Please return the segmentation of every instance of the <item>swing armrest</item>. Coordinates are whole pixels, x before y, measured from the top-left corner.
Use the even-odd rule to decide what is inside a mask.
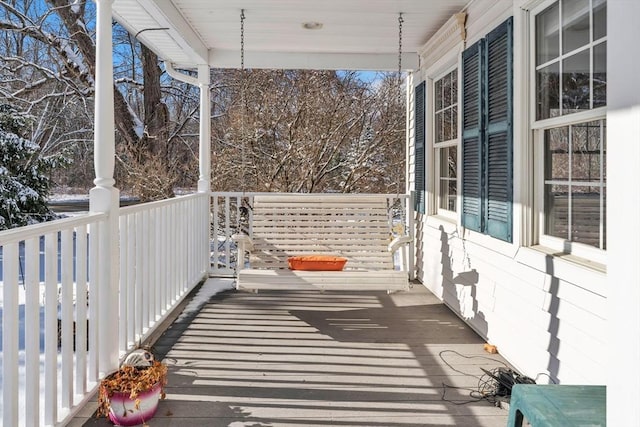
[[[403,246],[408,244],[412,242],[412,238],[408,236],[400,236],[395,238],[389,243],[388,247],[388,251],[393,253],[395,252]]]
[[[238,251],[237,260],[238,258],[237,267],[238,271],[245,268],[245,253],[253,251],[253,244],[252,240],[248,235],[242,234],[234,234],[231,238],[233,242],[235,242],[237,246]]]
[[[401,271],[409,272],[410,265],[409,260],[409,245],[412,241],[412,238],[408,236],[400,236],[395,238],[389,243],[388,247],[388,251],[392,253],[394,258],[394,262],[397,262]],[[398,254],[396,258],[396,253]]]
[[[234,234],[231,238],[233,242],[237,244],[239,254],[240,253],[249,252],[253,251],[253,242],[251,238],[247,235],[243,234]]]

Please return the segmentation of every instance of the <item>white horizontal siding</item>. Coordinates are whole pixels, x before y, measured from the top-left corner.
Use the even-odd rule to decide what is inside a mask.
[[[606,337],[606,274],[530,248],[522,248],[473,233],[469,241],[469,231],[460,239],[465,230],[455,224],[433,217],[423,218],[419,216],[416,226],[416,246],[418,279],[488,341],[498,346],[499,351],[521,372],[542,382],[548,382],[546,373],[563,383],[600,384],[605,383]],[[510,16],[514,11],[513,0],[477,0],[468,4],[466,25],[466,46],[472,44]],[[444,56],[429,55],[423,59],[422,72],[439,64]],[[515,181],[514,200],[520,200],[529,177],[521,181]],[[514,206],[514,233],[519,229],[520,204]],[[427,189],[432,189],[434,177],[427,166]],[[514,152],[521,148],[517,137],[514,143]],[[443,36],[437,33],[433,39]]]
[[[605,297],[585,289],[588,285],[560,279],[544,271],[518,262],[514,257],[504,255],[468,241],[463,242],[457,235],[446,234],[429,224],[424,230],[422,240],[428,255],[425,259],[423,283],[487,340],[498,346],[500,352],[525,374],[534,377],[541,373],[548,373],[565,383],[600,384],[604,382],[606,347]],[[602,281],[602,273],[584,269],[583,280]],[[462,283],[472,269],[477,273],[477,283]],[[443,273],[443,265],[449,265],[452,271]],[[556,259],[555,265],[568,262]]]

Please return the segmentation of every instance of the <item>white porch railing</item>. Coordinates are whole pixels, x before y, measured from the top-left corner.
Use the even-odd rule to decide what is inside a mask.
[[[109,349],[100,348],[98,336],[100,303],[96,289],[101,285],[97,267],[103,258],[98,243],[108,224],[106,214],[88,214],[82,216],[0,232],[0,283],[2,287],[2,354],[2,424],[6,426],[52,426],[64,423],[95,389],[99,380],[99,362],[109,354]],[[119,312],[111,327],[118,328],[120,356],[147,337],[188,293],[208,272],[209,263],[208,254],[209,195],[204,192],[192,195],[120,209],[120,271]]]
[[[252,237],[252,213],[253,199],[255,195],[268,193],[214,192],[210,194],[212,198],[211,263],[211,274],[217,276],[231,276],[236,275],[237,249],[231,238],[233,234],[242,232]],[[400,235],[413,236],[413,205],[411,196],[403,194],[386,194],[389,220],[395,238]],[[399,254],[400,258],[396,260],[397,264],[404,267],[409,273],[411,279],[413,279],[413,253],[414,249],[413,242]],[[345,198],[349,198],[349,194],[344,194]]]

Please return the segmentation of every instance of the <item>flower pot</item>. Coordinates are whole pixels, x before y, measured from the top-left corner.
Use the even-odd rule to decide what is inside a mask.
[[[138,393],[135,399],[131,398],[129,392],[115,392],[109,398],[109,418],[115,425],[124,426],[131,426],[143,424],[154,416],[157,410],[159,401],[162,394],[162,383],[158,382],[149,390]]]

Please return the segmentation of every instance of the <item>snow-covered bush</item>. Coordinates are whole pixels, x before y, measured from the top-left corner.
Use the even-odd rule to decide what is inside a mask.
[[[44,157],[40,155],[39,146],[18,135],[25,124],[24,120],[15,115],[15,110],[6,105],[0,105],[0,201],[0,230],[7,229],[55,219],[55,214],[47,207],[46,200],[49,195],[52,183],[49,177],[49,173],[52,168],[63,166],[67,163],[63,155]]]

